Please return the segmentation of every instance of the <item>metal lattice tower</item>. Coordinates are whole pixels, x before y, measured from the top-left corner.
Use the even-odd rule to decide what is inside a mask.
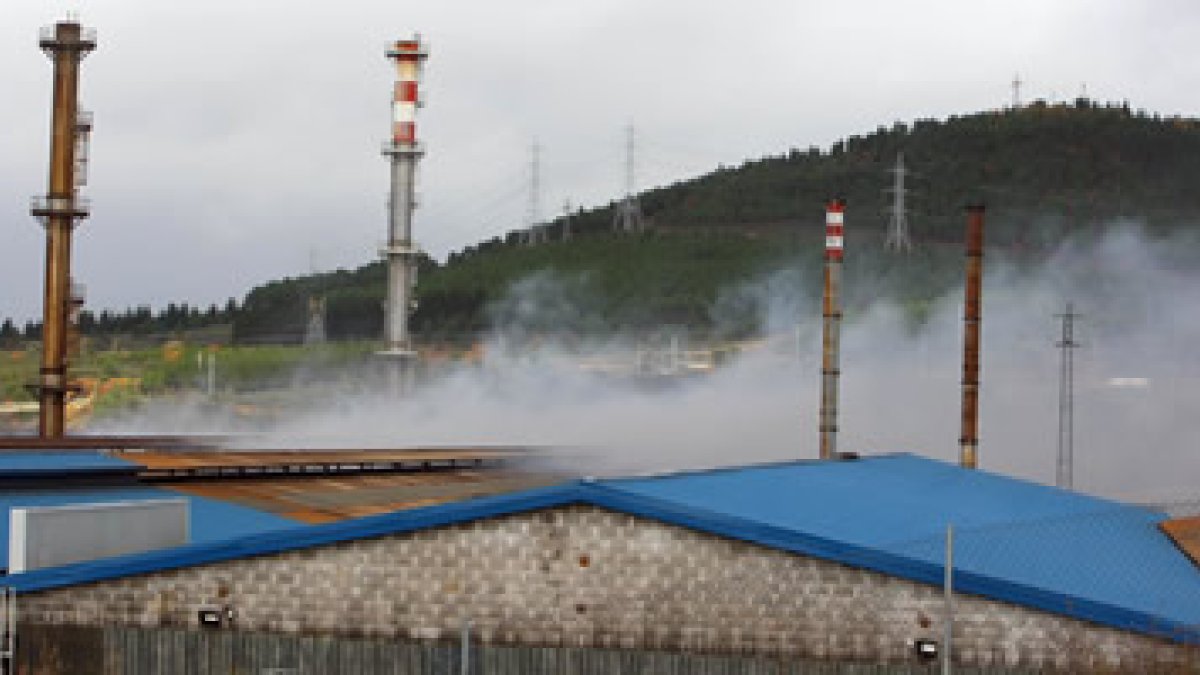
[[[304,342],[307,345],[324,344],[327,340],[327,336],[325,324],[326,308],[326,299],[322,296],[311,296],[308,302],[308,320]]]
[[[326,300],[324,296],[319,294],[314,294],[308,297],[307,310],[307,321],[304,344],[309,345],[326,343],[327,339],[325,322],[326,312]],[[315,249],[310,249],[309,262],[310,276],[316,276],[318,272]]]
[[[904,164],[903,153],[898,153],[895,165],[889,172],[893,174],[893,186],[885,191],[892,193],[892,203],[890,210],[888,229],[884,247],[889,250],[909,252],[913,248],[909,237],[906,206],[906,195],[908,190],[905,185],[905,179],[907,172]]]
[[[1012,107],[1016,109],[1021,107],[1021,102],[1020,93],[1021,87],[1024,83],[1021,79],[1019,73],[1014,75],[1014,78],[1011,84],[1012,86]]]
[[[1073,362],[1073,350],[1081,345],[1074,340],[1074,321],[1081,316],[1074,311],[1073,303],[1068,302],[1064,313],[1055,315],[1062,320],[1061,339],[1055,344],[1061,350],[1061,368],[1060,372],[1058,446],[1056,484],[1060,488],[1073,489],[1073,415],[1074,411]]]
[[[536,140],[531,144],[530,159],[530,187],[526,226],[523,236],[524,243],[528,245],[535,245],[543,242],[547,239],[546,234],[541,224],[541,213],[540,155],[541,149],[539,144]]]
[[[645,220],[642,213],[638,199],[634,193],[635,187],[635,127],[631,124],[626,127],[625,186],[625,194],[622,200],[617,204],[614,212],[613,229],[619,232],[643,232],[646,228]]]

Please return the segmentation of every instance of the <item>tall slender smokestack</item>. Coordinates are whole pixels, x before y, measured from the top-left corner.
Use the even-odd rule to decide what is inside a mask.
[[[43,347],[39,380],[36,386],[39,399],[39,434],[43,437],[61,437],[65,430],[65,402],[68,389],[67,366],[69,316],[72,297],[70,276],[72,232],[76,221],[88,217],[86,202],[77,197],[76,155],[80,129],[78,94],[79,63],[95,46],[94,32],[69,19],[42,30],[38,44],[54,63],[52,130],[50,157],[49,188],[45,197],[35,197],[32,202],[31,214],[43,222],[47,234],[43,326]]]
[[[419,249],[412,240],[412,217],[415,206],[415,169],[423,150],[417,140],[415,117],[419,103],[418,84],[421,66],[429,54],[419,35],[409,39],[396,41],[387,49],[386,56],[396,63],[397,73],[393,96],[392,139],[384,145],[383,154],[390,159],[389,238],[381,253],[388,266],[388,281],[385,314],[385,347],[381,355],[390,361],[389,372],[393,389],[399,392],[406,387],[415,358],[408,329],[408,319],[414,292]]]
[[[978,468],[978,419],[980,332],[982,293],[983,230],[985,208],[983,204],[972,204],[967,207],[968,217],[966,235],[966,283],[964,305],[964,346],[962,388],[962,431],[960,439],[960,465],[965,468]]]
[[[820,439],[820,459],[833,459],[836,455],[839,363],[841,310],[839,296],[841,282],[843,253],[844,200],[834,199],[826,207],[826,240],[824,261],[822,379],[819,429]]]

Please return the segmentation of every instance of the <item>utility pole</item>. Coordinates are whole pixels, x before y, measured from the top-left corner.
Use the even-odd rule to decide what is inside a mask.
[[[1082,316],[1074,311],[1073,302],[1067,301],[1065,313],[1055,315],[1061,319],[1061,339],[1055,344],[1061,351],[1060,367],[1058,445],[1056,486],[1070,491],[1073,487],[1073,350],[1081,345],[1074,340],[1074,320]]]
[[[565,200],[563,207],[563,214],[562,241],[569,241],[572,235],[571,228],[571,205],[570,200]]]
[[[639,233],[645,230],[646,226],[639,202],[635,194],[635,134],[633,125],[629,124],[626,128],[625,157],[625,195],[621,202],[617,204],[614,212],[613,227],[615,231],[627,233]]]
[[[953,600],[953,565],[954,543],[953,524],[948,524],[946,528],[945,541],[944,572],[943,586],[945,615],[943,630],[944,647],[942,651],[941,668],[942,675],[952,675],[953,637],[954,611]]]
[[[889,172],[893,174],[893,186],[884,192],[891,192],[892,198],[887,236],[885,242],[885,248],[892,251],[911,252],[912,246],[908,232],[908,228],[906,208],[906,197],[907,189],[905,185],[906,170],[903,153],[898,153],[895,165]]]
[[[49,183],[47,194],[32,199],[31,214],[42,222],[46,231],[46,256],[43,309],[43,345],[39,382],[33,386],[39,398],[39,435],[44,438],[63,437],[65,430],[65,406],[69,385],[67,369],[69,321],[72,300],[71,279],[71,252],[73,228],[90,214],[87,201],[77,195],[81,173],[77,162],[86,161],[86,151],[78,152],[91,130],[91,115],[81,121],[78,102],[79,66],[82,59],[96,47],[95,33],[69,18],[41,31],[39,46],[53,61],[53,99]]]

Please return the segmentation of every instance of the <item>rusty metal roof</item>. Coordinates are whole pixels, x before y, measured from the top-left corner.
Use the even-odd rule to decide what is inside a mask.
[[[66,439],[20,439],[38,441],[36,449],[18,453],[16,439],[6,438],[11,448],[0,447],[0,478],[5,466],[33,462],[43,469],[42,473],[59,482],[84,460],[120,466],[131,484],[151,482],[161,488],[250,508],[306,523],[321,523],[556,484],[564,478],[523,461],[533,455],[528,450],[508,447],[448,447],[388,449],[219,449],[201,444],[213,439],[182,437],[73,437]]]
[[[1171,538],[1174,542],[1196,565],[1200,567],[1200,516],[1195,516],[1165,521],[1159,524],[1160,529]]]
[[[307,523],[322,523],[545,486],[563,482],[562,476],[545,473],[497,470],[464,470],[421,473],[400,473],[318,477],[221,479],[167,484],[170,489],[187,494],[234,503]]]
[[[433,449],[394,449],[384,450],[362,449],[265,450],[125,450],[114,452],[113,456],[144,467],[139,475],[144,479],[214,478],[224,476],[259,476],[322,475],[468,468],[501,464],[527,455],[525,451],[509,448],[437,448]]]

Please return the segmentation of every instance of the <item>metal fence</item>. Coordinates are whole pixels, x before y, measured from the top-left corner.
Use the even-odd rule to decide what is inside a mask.
[[[169,629],[96,628],[24,625],[17,655],[17,673],[32,675],[91,673],[107,675],[323,675],[339,673],[374,675],[491,675],[583,674],[659,675],[933,675],[941,670],[936,664],[850,664],[656,651],[549,647],[488,646],[450,642],[422,642]],[[954,668],[955,675],[986,675],[1025,672],[1001,669]]]

